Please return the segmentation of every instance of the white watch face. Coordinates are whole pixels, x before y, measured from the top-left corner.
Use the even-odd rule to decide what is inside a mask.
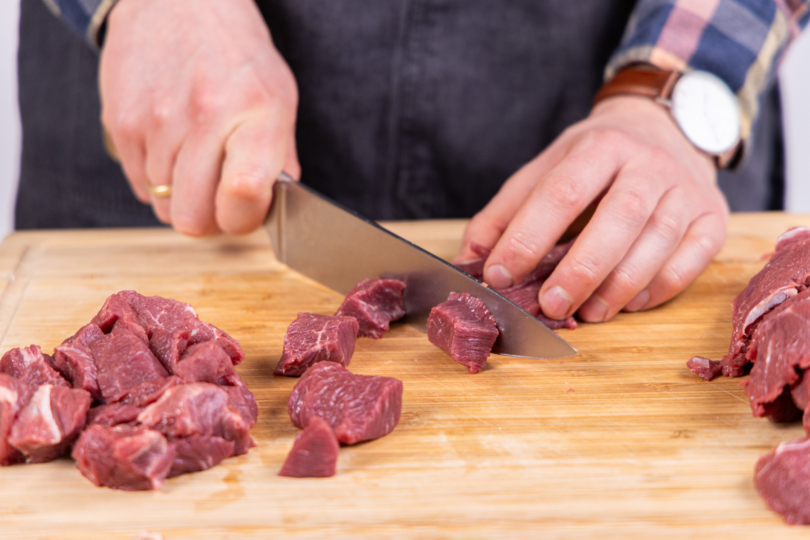
[[[740,138],[741,126],[739,107],[736,97],[722,80],[707,72],[695,71],[684,74],[675,85],[672,95],[672,111],[678,125],[689,140],[700,149],[711,154],[723,154],[736,146]]]

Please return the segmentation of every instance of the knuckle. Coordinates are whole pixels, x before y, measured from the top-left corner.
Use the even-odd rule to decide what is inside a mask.
[[[527,238],[523,233],[518,232],[509,237],[506,250],[511,259],[526,260],[533,260],[537,257],[538,251],[538,246]]]
[[[699,258],[708,262],[716,254],[719,249],[720,244],[714,237],[707,235],[695,235],[695,246],[699,253]]]
[[[670,264],[661,271],[661,279],[659,285],[659,289],[663,295],[663,299],[668,299],[674,296],[686,287],[689,282],[686,269],[683,268],[676,264]]]
[[[584,202],[584,191],[579,181],[571,177],[566,176],[558,178],[553,188],[548,191],[551,204],[560,213],[566,214],[578,211]]]
[[[660,147],[647,145],[645,148],[645,155],[646,159],[664,169],[682,168],[679,162],[673,158],[672,154]]]
[[[167,125],[173,121],[174,121],[174,112],[171,106],[165,103],[157,102],[152,107],[150,113],[150,121],[153,126],[160,127]]]
[[[683,233],[683,225],[676,215],[666,213],[659,213],[652,218],[652,226],[658,237],[662,239],[667,245],[672,245],[677,243],[680,239]]]
[[[639,226],[646,222],[649,210],[649,204],[645,195],[639,189],[627,189],[621,195],[615,204],[617,215],[629,226],[634,228]]]
[[[105,124],[107,124],[111,133],[124,138],[129,139],[137,137],[144,131],[142,117],[133,111],[122,111],[117,114],[111,115],[109,119]]]
[[[566,274],[570,276],[571,280],[581,285],[582,288],[594,289],[600,280],[601,274],[598,264],[595,261],[588,257],[579,256],[570,262]]]
[[[629,293],[634,292],[641,287],[639,287],[638,279],[634,276],[637,274],[631,269],[623,266],[617,268],[612,271],[608,279],[612,287],[622,293]]]
[[[241,171],[235,174],[225,183],[223,187],[226,196],[244,201],[252,202],[262,200],[267,193],[267,188],[266,175],[261,171],[255,170],[253,171]]]
[[[198,84],[195,88],[190,97],[189,104],[193,118],[200,122],[204,122],[214,118],[223,110],[223,101],[220,95],[208,85],[202,84]]]

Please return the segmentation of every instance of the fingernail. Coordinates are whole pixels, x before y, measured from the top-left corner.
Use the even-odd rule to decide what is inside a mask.
[[[602,298],[597,295],[593,295],[580,307],[579,312],[580,317],[587,322],[597,323],[605,321],[609,307],[607,303]]]
[[[485,274],[485,281],[492,287],[496,289],[501,289],[511,287],[513,283],[513,277],[509,271],[502,265],[495,265],[488,268]]]
[[[629,302],[628,302],[624,308],[624,311],[631,312],[637,311],[641,309],[649,302],[650,296],[648,291],[645,289],[640,292]]]
[[[570,295],[561,287],[557,286],[551,288],[543,294],[542,309],[544,314],[553,319],[562,319],[567,315],[572,303]]]

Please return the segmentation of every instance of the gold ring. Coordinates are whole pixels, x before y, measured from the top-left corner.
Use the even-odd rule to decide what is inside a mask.
[[[170,197],[172,193],[172,185],[161,185],[153,186],[147,183],[146,186],[147,191],[152,195],[156,197],[163,198]]]

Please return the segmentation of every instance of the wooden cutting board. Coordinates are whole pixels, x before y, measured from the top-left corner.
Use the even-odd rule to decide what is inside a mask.
[[[263,231],[244,238],[187,239],[167,230],[120,230],[14,233],[0,247],[0,350],[36,343],[48,352],[92,318],[107,296],[124,288],[192,303],[200,317],[239,339],[248,357],[238,371],[258,398],[261,416],[253,434],[259,445],[247,455],[227,460],[214,469],[169,480],[161,492],[129,493],[94,487],[67,458],[46,464],[0,467],[0,538],[208,539],[213,538],[474,538],[603,537],[778,538],[807,537],[810,528],[788,527],[762,503],[751,482],[756,459],[780,442],[803,435],[800,424],[778,425],[752,417],[739,378],[703,382],[684,366],[694,353],[719,359],[726,350],[731,330],[729,302],[761,267],[777,236],[791,225],[810,225],[810,216],[751,214],[732,216],[727,246],[699,279],[674,301],[647,313],[620,314],[609,323],[560,332],[580,353],[564,360],[531,360],[494,356],[483,372],[471,376],[415,329],[398,324],[381,340],[360,339],[350,367],[356,373],[400,377],[405,387],[402,420],[393,433],[379,440],[341,449],[336,477],[325,479],[289,479],[276,476],[296,433],[286,413],[286,401],[296,379],[272,377],[286,328],[299,311],[332,314],[343,298],[277,263]],[[458,247],[464,221],[389,224],[391,229],[441,256],[451,258]]]

